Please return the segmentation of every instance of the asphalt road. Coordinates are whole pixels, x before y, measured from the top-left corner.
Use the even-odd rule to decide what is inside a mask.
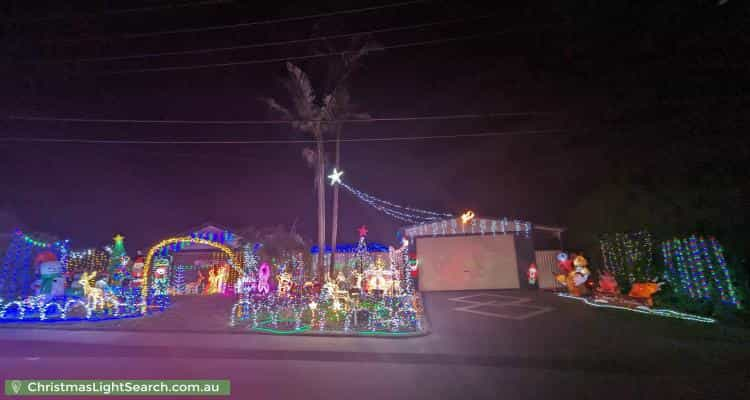
[[[433,333],[419,338],[349,338],[272,336],[226,330],[226,315],[211,315],[207,310],[222,310],[227,299],[209,298],[180,303],[163,314],[131,322],[108,323],[93,329],[80,329],[80,325],[52,324],[39,329],[32,325],[0,325],[0,379],[231,379],[233,398],[250,399],[322,398],[475,399],[588,399],[680,398],[685,399],[747,399],[750,395],[750,332],[718,326],[646,316],[622,311],[595,309],[578,302],[539,292],[497,291],[425,294],[425,305]]]

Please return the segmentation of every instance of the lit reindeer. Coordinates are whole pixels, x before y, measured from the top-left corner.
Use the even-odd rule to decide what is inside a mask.
[[[94,271],[90,273],[83,272],[78,282],[82,287],[84,291],[84,294],[87,299],[89,309],[102,309],[104,305],[105,300],[104,289],[93,286],[90,282],[96,275],[98,271]]]

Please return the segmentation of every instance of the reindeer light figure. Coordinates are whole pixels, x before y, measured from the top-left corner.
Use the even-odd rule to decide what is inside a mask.
[[[103,308],[105,300],[104,295],[104,289],[93,286],[90,281],[95,278],[97,271],[94,271],[90,273],[83,272],[78,282],[82,287],[84,291],[84,295],[87,299],[89,309],[95,309],[100,310]]]

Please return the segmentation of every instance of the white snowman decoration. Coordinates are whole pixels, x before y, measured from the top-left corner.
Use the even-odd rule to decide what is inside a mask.
[[[65,285],[65,281],[62,275],[63,266],[59,261],[47,261],[39,264],[39,270],[41,278],[40,283],[39,294],[42,294],[49,298],[64,295]]]

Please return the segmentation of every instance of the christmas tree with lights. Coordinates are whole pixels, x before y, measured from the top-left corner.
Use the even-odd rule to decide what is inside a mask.
[[[111,284],[114,286],[120,286],[121,282],[127,275],[127,264],[129,261],[124,244],[124,237],[118,234],[113,238],[114,242],[111,249],[110,258],[107,270],[109,275]]]
[[[363,273],[365,269],[369,268],[370,262],[370,256],[368,251],[366,239],[366,235],[368,231],[366,227],[363,224],[358,230],[360,236],[359,241],[357,247],[355,251],[356,269],[359,273]]]
[[[261,246],[260,242],[253,245],[246,243],[243,247],[243,270],[247,275],[251,276],[255,276],[257,273],[259,259],[257,253],[258,250]]]
[[[186,286],[185,277],[185,266],[179,264],[176,268],[173,280],[172,286],[177,294],[184,294]]]

